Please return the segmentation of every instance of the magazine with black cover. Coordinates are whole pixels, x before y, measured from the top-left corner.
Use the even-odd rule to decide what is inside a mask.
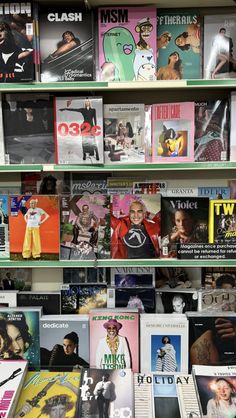
[[[64,284],[69,283],[75,284],[80,283],[108,283],[109,281],[109,275],[107,271],[110,269],[99,267],[95,268],[95,267],[88,268],[80,267],[82,268],[77,267],[79,268],[63,268],[63,282]]]
[[[195,126],[194,149],[194,157],[195,161],[225,161],[229,159],[229,149],[230,151],[229,138],[230,132],[229,103],[228,99],[220,99],[212,101],[195,102]]]
[[[134,418],[134,399],[133,374],[131,370],[100,370],[91,368],[87,370],[84,370],[81,378],[80,393],[79,414],[78,416],[82,418],[107,417],[127,417]]]
[[[39,348],[40,350],[39,333],[39,322],[43,308],[37,307],[0,307],[1,334],[3,345],[1,352],[1,359],[6,360],[27,360],[28,362],[29,369],[36,370],[40,367],[40,355]]]
[[[169,313],[174,315],[178,314],[182,314],[188,311],[198,311],[198,291],[192,288],[190,289],[185,289],[179,288],[181,289],[161,289],[163,290],[156,289],[156,313]]]
[[[1,41],[0,56],[0,83],[10,83],[29,82],[34,80],[34,51],[35,33],[34,29],[33,6],[33,2],[12,2],[8,3],[3,3],[0,9],[1,31],[5,34]]]
[[[208,243],[209,202],[209,198],[199,198],[185,197],[179,196],[181,197],[161,197],[161,208],[162,212],[161,221],[161,242],[162,256],[172,258],[177,256],[178,244]]]
[[[235,78],[235,53],[236,31],[236,14],[222,14],[208,15],[204,17],[204,59],[203,66],[204,68],[203,77],[207,79],[214,79]]]
[[[55,162],[54,141],[54,124],[52,96],[47,93],[8,93],[4,95],[3,104],[3,119],[5,150],[5,159],[7,164],[50,164]]]
[[[114,162],[119,164],[126,163],[141,163],[145,162],[145,152],[144,133],[145,129],[144,124],[144,104],[104,104],[104,141],[105,163],[110,164]]]
[[[22,388],[27,371],[28,367],[28,362],[21,360],[13,360],[5,362],[0,360],[0,418],[13,418],[15,410]]]
[[[149,267],[112,267],[111,270],[111,285],[117,288],[122,287],[120,288],[133,287],[155,287],[155,268]]]
[[[221,289],[231,289],[235,287],[236,285],[236,268],[234,267],[204,267],[206,268],[202,268],[202,287],[206,289],[216,289],[214,288]]]
[[[166,372],[170,373],[177,372],[187,372],[188,368],[188,322],[185,315],[159,314],[140,314],[140,358],[141,360],[140,369],[142,373],[153,372]]]
[[[17,297],[18,291],[12,290],[8,290],[4,291],[0,291],[0,307],[16,307],[17,305]]]
[[[236,312],[236,289],[228,288],[230,289],[226,289],[201,289],[199,292],[199,310],[202,311],[211,312],[215,311],[220,312],[220,311],[227,312],[229,311]]]
[[[61,209],[61,222],[60,226],[61,230],[60,255],[60,260],[94,260],[97,258],[110,258],[110,196],[106,195],[99,195],[76,195],[65,196],[61,198],[60,211]]]
[[[93,17],[91,10],[87,10],[80,5],[70,5],[69,10],[67,5],[57,3],[49,5],[40,5],[39,14],[39,41],[41,64],[41,82],[56,82],[64,81],[68,82],[81,81],[90,81],[94,79],[94,40]]]
[[[43,314],[46,315],[53,315],[60,314],[60,292],[58,291],[51,292],[45,291],[39,291],[35,292],[31,291],[27,292],[22,291],[17,294],[17,306],[41,306],[43,310]]]
[[[222,200],[211,200],[210,203],[209,228],[209,243],[232,243],[236,242],[236,199],[230,199],[228,200],[224,199]]]
[[[32,269],[28,268],[0,268],[0,290],[10,290],[27,291],[31,290],[32,282]]]
[[[92,97],[55,97],[54,104],[55,116],[55,136],[56,160],[57,164],[101,164],[104,162],[103,141],[103,101],[102,97]]]
[[[46,172],[34,172],[36,173],[22,172],[21,175],[21,194],[34,194],[51,195],[70,194],[70,173],[66,172],[52,172],[48,171]]]
[[[50,371],[62,371],[67,372],[89,366],[89,324],[87,315],[63,315],[43,315],[40,320],[40,345],[41,369],[46,369]]]
[[[177,289],[181,288],[185,289],[194,288],[201,288],[201,281],[202,271],[201,267],[163,267],[156,269],[156,288],[165,289]]]
[[[71,174],[70,185],[71,194],[73,195],[94,194],[107,194],[107,174],[102,173],[98,175],[94,173],[88,175],[84,175],[84,173],[82,177],[81,173],[76,173],[72,172]]]
[[[192,370],[200,411],[200,416],[203,418],[216,418],[221,417],[226,418],[235,417],[236,411],[235,383],[236,381],[236,366],[212,366],[194,365]]]
[[[123,288],[119,287],[117,288],[108,288],[108,293],[109,301],[108,299],[109,307],[114,308],[114,307],[119,308],[126,307],[130,309],[136,309],[137,307],[139,313],[155,313],[155,288],[135,287],[127,287]]]
[[[236,365],[236,347],[235,340],[236,314],[233,312],[216,312],[188,312],[187,315],[189,323],[189,357],[190,363],[189,365],[190,371],[193,364],[200,365],[215,365],[219,366],[224,365]]]
[[[82,284],[78,283],[76,284],[67,284],[61,285],[61,314],[88,314],[91,309],[98,309],[107,308],[107,284],[96,283]]]

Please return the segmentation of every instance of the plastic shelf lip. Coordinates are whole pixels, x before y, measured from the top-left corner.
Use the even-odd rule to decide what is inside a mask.
[[[42,170],[43,166],[40,164],[19,164],[21,165],[14,164],[10,164],[8,165],[0,165],[0,172],[30,172],[38,172]]]
[[[204,87],[204,86],[208,88],[212,86],[222,87],[229,86],[235,87],[236,85],[236,79],[223,79],[219,80],[215,79],[210,80],[208,79],[198,79],[196,80],[187,80],[187,87],[190,86],[200,86]]]

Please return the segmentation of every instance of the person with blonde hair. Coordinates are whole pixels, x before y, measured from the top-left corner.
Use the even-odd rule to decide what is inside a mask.
[[[235,418],[236,414],[236,405],[235,388],[233,384],[227,379],[222,377],[220,377],[215,380],[214,385],[214,389],[215,394],[214,398],[209,400],[207,404],[207,418]]]

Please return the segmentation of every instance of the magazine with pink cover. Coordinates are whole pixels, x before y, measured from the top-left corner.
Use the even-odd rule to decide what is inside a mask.
[[[90,312],[90,367],[101,369],[119,369],[130,368],[135,372],[139,372],[139,314],[131,311],[122,312],[110,311],[103,311],[95,310]]]
[[[128,194],[124,195],[120,194],[112,195],[111,231],[111,257],[119,259],[150,259],[159,257],[160,218],[160,194],[148,194],[134,195]]]
[[[170,103],[154,104],[152,111],[152,162],[164,163],[187,162],[194,162],[194,102],[183,102],[181,103]]]
[[[149,81],[156,80],[156,7],[103,7],[98,9],[98,47],[99,59],[98,78],[103,81],[126,81],[130,80]]]

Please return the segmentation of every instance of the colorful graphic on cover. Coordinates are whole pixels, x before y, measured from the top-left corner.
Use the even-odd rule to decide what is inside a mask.
[[[95,311],[90,313],[90,340],[94,342],[90,346],[90,366],[99,369],[126,369],[131,368],[134,372],[138,372],[139,368],[139,316],[137,313],[127,312],[117,312],[106,310],[108,311]]]
[[[154,104],[152,111],[152,136],[153,140],[152,162],[165,162],[172,163],[179,162],[189,162],[194,161],[194,102],[184,102],[180,103],[170,103]]]
[[[159,252],[160,220],[160,195],[133,195],[127,194],[125,195],[112,195],[112,202],[111,229],[112,230],[111,245],[111,252],[112,258],[132,259],[149,258],[159,258]]]
[[[198,311],[198,292],[195,290],[187,290],[179,289],[178,291],[172,290],[168,290],[165,289],[161,290],[156,290],[156,313],[170,313],[176,315],[182,314],[188,311]]]
[[[192,316],[190,311],[187,315],[189,322],[189,362],[190,360],[189,369],[191,370],[193,364],[198,365],[198,364],[205,365],[223,365],[227,364],[234,365],[236,364],[235,327],[236,327],[236,314],[229,312],[214,312],[207,314],[203,312],[198,314],[194,313]]]
[[[159,375],[157,374],[153,374],[153,400],[154,414],[155,418],[173,418],[173,417],[177,418],[181,418],[180,413],[177,393],[176,389],[175,376],[166,374]]]
[[[107,284],[68,284],[61,286],[61,314],[88,314],[91,309],[101,309],[107,307]]]
[[[46,82],[67,81],[65,82],[82,81],[94,80],[94,47],[93,16],[91,11],[87,11],[79,6],[75,8],[73,6],[68,10],[67,6],[57,4],[47,7],[40,5],[39,21],[40,37],[39,42],[40,46],[41,66],[41,81]]]
[[[79,417],[84,418],[89,418],[102,417],[106,418],[111,417],[127,417],[134,418],[133,391],[133,375],[131,370],[104,370],[90,369],[88,370],[84,370],[81,380],[82,383],[80,387],[80,406]]]
[[[236,14],[226,15],[223,14],[219,15],[204,16],[204,72],[203,76],[207,79],[212,79],[235,78],[236,72],[234,64],[235,64],[236,54],[235,46],[236,38]]]
[[[73,368],[89,367],[89,340],[88,317],[83,316],[77,317],[65,316],[64,317],[57,315],[59,316],[52,316],[42,317],[40,321],[40,344],[41,364],[41,368],[51,371],[73,371]]]
[[[151,81],[156,79],[156,7],[115,7],[107,8],[99,8],[98,12],[99,68],[99,78],[103,81],[126,81],[130,80]]]
[[[96,194],[94,195],[82,195],[66,196],[61,198],[61,248],[60,259],[65,260],[93,260],[97,258],[110,258],[110,196],[104,195]]]
[[[9,229],[8,222],[9,224],[8,209],[8,195],[0,195],[0,259],[10,258],[9,257]]]
[[[201,38],[200,15],[196,12],[188,11],[190,12],[166,13],[158,13],[157,20],[157,51],[158,55],[157,62],[157,80],[163,80],[192,79],[197,79],[201,78],[201,55],[202,51]]]
[[[56,162],[59,164],[100,164],[104,162],[103,151],[103,115],[102,98],[98,97],[94,98],[90,97],[71,98],[61,97],[55,97],[54,106],[55,104],[55,135],[56,157]]]
[[[199,400],[200,408],[202,412],[201,416],[204,418],[207,418],[220,416],[226,418],[230,418],[236,416],[236,402],[235,398],[236,378],[236,371],[234,370],[231,372],[232,374],[226,372],[221,374],[216,370],[212,367],[208,367],[210,376],[195,375],[196,388]]]
[[[58,196],[48,196],[36,195],[32,196],[28,195],[20,195],[16,196],[10,196],[10,214],[9,218],[10,236],[10,259],[15,260],[25,260],[29,259],[36,260],[58,260],[59,256],[59,217]]]
[[[220,100],[201,102],[195,102],[195,124],[194,155],[195,161],[224,161],[229,159],[229,136],[230,132],[229,121],[229,104],[227,98],[226,99]]]
[[[28,372],[22,389],[18,403],[15,410],[14,418],[26,417],[31,418],[42,416],[66,418],[72,418],[76,417],[79,390],[80,380],[80,372],[62,373],[58,373],[39,371],[41,372]]]
[[[209,235],[209,242],[211,243],[236,242],[236,200],[234,199],[225,200],[210,200],[210,212]]]
[[[111,105],[104,105],[104,140],[105,162],[109,164],[114,162],[123,163],[132,163],[145,162],[144,126],[144,104],[130,104],[113,104]]]
[[[4,32],[4,38],[1,43],[0,54],[0,83],[9,83],[29,81],[33,81],[34,79],[33,50],[34,36],[32,2],[15,2],[10,4],[4,3],[0,11],[1,27],[1,31]]]
[[[46,164],[55,162],[54,139],[54,127],[53,104],[52,97],[47,93],[41,93],[17,94],[11,93],[5,95],[3,102],[3,119],[5,147],[5,159],[7,164]]]
[[[209,200],[208,198],[176,197],[162,197],[161,200],[162,215],[161,220],[161,241],[162,257],[176,257],[178,245],[180,244],[201,243],[208,242],[208,236]]]
[[[28,268],[24,269],[25,268],[1,268],[0,271],[0,290],[8,290],[29,291],[31,290],[32,280],[32,269]]]
[[[19,360],[21,361],[9,361],[5,362],[0,360],[0,400],[1,398],[0,407],[0,417],[5,418],[9,418],[13,417],[14,412],[16,403],[18,399],[20,392],[27,370],[28,365],[26,361]]]
[[[2,336],[4,341],[4,346],[0,357],[5,360],[12,359],[12,360],[19,359],[28,360],[30,369],[37,369],[40,364],[40,354],[39,350],[40,346],[39,339],[39,321],[41,313],[41,308],[0,308],[0,316],[2,332]]]

